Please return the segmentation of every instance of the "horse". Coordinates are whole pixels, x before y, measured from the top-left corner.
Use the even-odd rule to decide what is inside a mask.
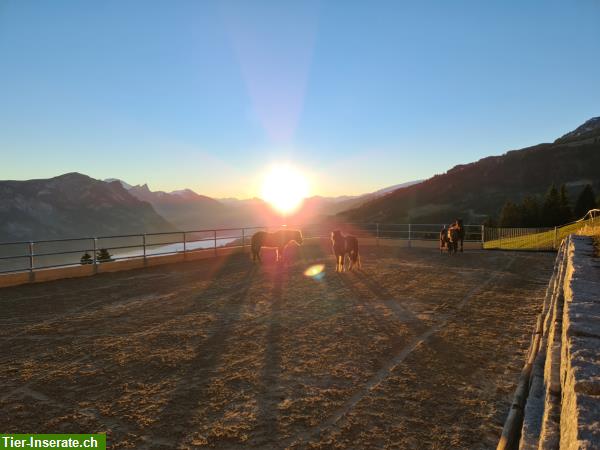
[[[284,249],[291,241],[295,241],[298,245],[302,245],[303,239],[302,234],[300,230],[288,229],[284,229],[273,232],[258,231],[251,237],[251,248],[253,261],[261,262],[260,252],[262,247],[271,248],[276,248],[276,260],[278,263],[283,256]]]
[[[355,236],[349,235],[344,236],[340,230],[334,230],[331,234],[332,250],[336,258],[336,272],[343,272],[346,264],[346,255],[349,259],[348,270],[352,270],[355,265],[359,268],[362,268],[358,246],[358,240]]]
[[[355,236],[349,235],[345,235],[346,249],[346,253],[349,259],[348,270],[352,270],[355,265],[357,265],[359,269],[362,268],[358,246],[358,240]]]
[[[439,239],[440,243],[439,246],[440,250],[440,254],[442,253],[444,248],[447,248],[449,240],[448,237],[448,230],[446,226],[444,226],[440,232],[440,236]]]
[[[334,230],[331,234],[332,247],[332,251],[336,258],[336,272],[343,272],[345,255],[346,253],[346,241],[340,230]]]
[[[448,253],[451,254],[453,253],[456,254],[458,250],[458,243],[460,239],[460,232],[459,228],[455,226],[451,226],[448,230]]]
[[[464,228],[462,219],[456,219],[454,226],[458,229],[458,242],[460,242],[460,252],[463,252],[463,248],[465,235],[465,230]]]

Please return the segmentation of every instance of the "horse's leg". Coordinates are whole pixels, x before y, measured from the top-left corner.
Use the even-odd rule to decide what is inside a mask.
[[[261,262],[260,255],[261,246],[256,244],[257,243],[253,243],[251,247],[252,253],[253,261],[256,261]]]

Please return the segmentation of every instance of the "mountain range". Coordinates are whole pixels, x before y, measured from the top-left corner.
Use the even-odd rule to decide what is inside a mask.
[[[473,163],[456,166],[446,172],[428,179],[388,187],[375,192],[358,196],[323,197],[316,196],[306,199],[298,212],[286,218],[289,223],[299,224],[316,223],[324,220],[391,223],[445,223],[459,216],[469,223],[480,223],[490,216],[497,216],[506,200],[518,201],[527,195],[543,195],[551,183],[562,184],[574,195],[587,183],[600,192],[600,117],[596,117],[554,141],[485,158]],[[214,199],[186,189],[171,192],[153,191],[146,184],[134,186],[118,179],[97,180],[79,173],[69,173],[52,178],[22,181],[0,181],[0,241],[33,240],[172,231],[260,226],[280,223],[282,219],[262,199]]]
[[[133,196],[118,182],[105,182],[77,173],[68,173],[49,179],[38,179],[23,181],[0,181],[0,241],[13,241],[50,239],[166,231],[173,231],[177,228],[159,215],[149,203],[140,200]]]
[[[151,191],[147,184],[134,186],[118,179],[97,180],[79,173],[68,173],[52,178],[21,181],[8,180],[0,182],[0,242],[74,238],[79,237],[150,233],[156,232],[261,226],[281,223],[281,217],[273,211],[271,207],[261,199],[214,199],[186,189],[171,192]],[[312,197],[306,200],[300,210],[287,220],[307,222],[317,221],[326,216],[360,204],[383,193],[382,192],[352,197]]]
[[[224,199],[214,199],[206,196],[200,195],[189,189],[174,191],[169,193],[162,191],[151,191],[147,184],[132,186],[121,180],[114,180],[120,182],[131,194],[140,200],[150,203],[159,214],[180,229],[190,230],[206,228],[249,227],[280,223],[282,219],[266,202],[259,198],[243,199],[228,198]],[[328,216],[360,205],[398,188],[414,184],[421,181],[414,181],[385,188],[375,192],[356,196],[343,196],[333,197],[315,196],[305,199],[299,210],[285,218],[291,223],[302,224],[317,222]]]

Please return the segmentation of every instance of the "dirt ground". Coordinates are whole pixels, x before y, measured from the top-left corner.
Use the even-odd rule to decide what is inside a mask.
[[[555,254],[477,251],[447,257],[431,249],[363,248],[363,270],[352,273],[335,274],[333,258],[323,248],[302,246],[295,263],[283,269],[268,261],[256,266],[245,255],[0,289],[0,433],[107,432],[109,448],[163,449],[182,448],[261,448],[323,449],[400,448],[404,449],[495,448],[506,416],[551,271]],[[321,262],[326,268],[317,278],[304,275],[305,269]]]

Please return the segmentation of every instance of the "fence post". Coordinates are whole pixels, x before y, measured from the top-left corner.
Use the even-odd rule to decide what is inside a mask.
[[[557,228],[555,225],[554,230],[554,245],[553,247],[556,251],[557,247]]]
[[[485,241],[485,225],[482,224],[481,227],[481,240],[482,248],[483,248]]]
[[[147,261],[146,258],[146,235],[145,232],[142,236],[143,240],[143,256],[144,264],[145,266]]]
[[[376,245],[379,246],[379,223],[376,223]]]
[[[409,222],[408,227],[408,247],[411,248],[412,242],[411,244],[412,234],[411,224]]]
[[[217,231],[215,230],[213,230],[214,236],[213,235],[214,243],[214,255],[217,256]]]
[[[29,242],[29,261],[30,281],[33,281],[34,275],[33,271],[34,269],[34,242]]]
[[[97,238],[93,238],[93,259],[94,273],[97,273]]]
[[[186,257],[186,241],[187,241],[186,237],[186,233],[184,230],[183,235],[183,245],[184,261]]]
[[[245,249],[245,230],[246,229],[242,228],[242,253],[244,253]]]

